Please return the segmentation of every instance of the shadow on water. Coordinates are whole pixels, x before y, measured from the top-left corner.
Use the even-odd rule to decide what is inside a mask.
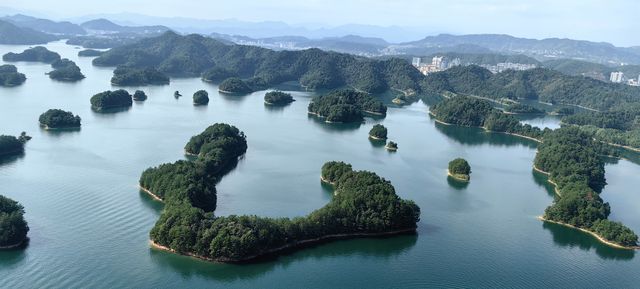
[[[377,148],[384,147],[386,144],[386,140],[384,140],[374,139],[369,137],[368,139],[372,146]]]
[[[363,122],[341,123],[327,123],[324,118],[318,117],[314,115],[308,114],[307,117],[310,121],[324,130],[330,132],[343,132],[355,130],[359,129],[363,124]]]
[[[292,103],[290,103],[283,105],[272,105],[264,103],[265,111],[266,111],[270,113],[277,114],[281,114],[285,109],[286,108],[292,105]]]
[[[559,246],[572,248],[576,247],[586,251],[590,251],[593,249],[600,258],[610,260],[621,260],[625,261],[632,260],[635,255],[635,250],[627,250],[614,248],[601,243],[592,236],[580,231],[560,225],[546,222],[542,222],[543,230],[548,230],[552,235],[554,243]]]
[[[554,185],[548,182],[548,176],[532,169],[532,177],[535,183],[546,190],[547,194],[552,197],[555,197],[555,189]]]
[[[12,163],[23,158],[24,158],[25,154],[23,151],[16,154],[10,155],[0,155],[0,166],[7,164]]]
[[[499,133],[488,132],[481,128],[457,126],[458,125],[446,125],[436,122],[435,121],[435,126],[438,131],[450,138],[461,144],[470,146],[488,144],[500,147],[519,146],[519,145],[531,148],[536,148],[538,144],[534,141],[511,135]]]
[[[81,127],[74,128],[54,129],[45,129],[41,127],[41,131],[47,135],[55,138],[59,138],[66,135],[75,135],[80,133],[81,131]]]
[[[352,257],[356,256],[367,258],[368,262],[382,262],[409,250],[416,244],[418,237],[417,233],[397,236],[377,238],[364,238],[336,241],[315,245],[276,257],[255,263],[243,264],[230,264],[212,263],[204,261],[195,261],[191,258],[153,249],[149,249],[152,261],[179,274],[184,278],[189,278],[195,276],[213,280],[226,281],[246,280],[258,278],[278,268],[285,269],[299,262],[339,257]]]
[[[222,99],[228,102],[240,102],[244,101],[247,97],[254,94],[255,93],[234,93],[218,92]]]
[[[131,109],[131,105],[127,107],[123,107],[106,109],[100,111],[92,110],[95,116],[99,118],[106,119],[112,119],[116,117],[116,114],[129,111]]]
[[[467,188],[469,184],[469,182],[461,181],[456,179],[451,176],[447,175],[447,181],[448,185],[456,190],[463,190]]]
[[[16,248],[4,250],[0,250],[0,267],[5,268],[9,267],[13,265],[21,263],[26,257],[26,250],[30,241],[27,239],[24,244]]]
[[[155,199],[147,193],[141,189],[139,191],[139,195],[142,202],[145,206],[159,213],[161,212],[164,207],[164,203],[160,201]]]

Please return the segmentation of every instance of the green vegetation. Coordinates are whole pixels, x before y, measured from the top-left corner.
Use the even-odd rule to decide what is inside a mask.
[[[142,38],[141,37],[129,34],[115,34],[107,37],[99,35],[79,36],[73,37],[67,40],[65,44],[73,45],[77,45],[86,48],[100,49],[104,49],[116,47],[134,43]]]
[[[57,60],[51,64],[54,70],[48,73],[49,77],[52,79],[63,81],[77,81],[85,78],[85,76],[81,73],[81,69],[72,61],[65,58]]]
[[[637,244],[637,236],[629,229],[618,223],[613,223],[606,220],[610,213],[609,204],[604,202],[599,194],[606,184],[604,162],[601,156],[610,154],[608,148],[595,141],[587,134],[574,127],[564,127],[547,134],[544,142],[539,147],[534,163],[536,168],[549,173],[549,178],[555,183],[558,194],[554,203],[545,210],[544,218],[549,220],[564,223],[596,232],[602,237],[610,241],[627,246],[633,246]]]
[[[113,73],[114,74],[111,80],[111,84],[119,86],[128,86],[151,85],[160,85],[169,84],[170,80],[167,76],[153,68],[148,68],[140,69],[120,66],[115,69]]]
[[[331,161],[324,164],[321,169],[321,180],[328,183],[332,184],[336,184],[340,177],[354,170],[351,165],[340,161]]]
[[[573,108],[561,107],[563,108],[559,108],[553,111],[552,114],[559,115],[572,115],[576,112],[575,111]]]
[[[4,196],[0,195],[0,249],[14,247],[19,245],[26,241],[29,228],[24,218],[24,207],[17,202]]]
[[[68,111],[64,111],[59,109],[49,109],[44,113],[40,115],[39,120],[40,124],[48,129],[77,128],[81,127],[81,119],[78,115],[74,116],[72,112]]]
[[[382,140],[386,140],[387,138],[387,128],[380,124],[375,124],[369,132],[369,137],[376,139]]]
[[[565,117],[561,120],[565,123],[578,126],[596,140],[617,145],[635,148],[640,148],[640,105],[628,105],[624,108],[603,112],[584,112]]]
[[[20,154],[20,153],[24,152],[24,145],[26,141],[30,139],[30,137],[28,137],[24,134],[19,138],[12,136],[4,135],[0,135],[0,156]]]
[[[371,93],[383,92],[392,88],[407,91],[420,92],[419,82],[424,77],[406,61],[401,59],[377,60],[333,52],[328,52],[317,49],[310,49],[298,51],[275,51],[254,46],[230,45],[211,38],[195,35],[182,36],[172,32],[167,32],[158,37],[142,39],[133,44],[113,48],[92,61],[96,66],[116,66],[123,65],[140,68],[152,66],[169,75],[198,75],[209,81],[217,81],[229,77],[238,77],[244,79],[256,79],[255,83],[251,80],[248,86],[255,90],[258,83],[262,88],[289,81],[297,81],[309,89],[332,89],[347,86]]]
[[[246,82],[241,79],[234,77],[230,78],[228,78],[223,81],[219,86],[219,91],[227,93],[236,93],[241,94],[250,93],[254,91]]]
[[[355,122],[362,121],[364,112],[381,115],[386,115],[387,107],[381,102],[374,97],[366,93],[343,89],[333,91],[325,95],[314,97],[308,107],[308,112],[325,118],[327,122]]]
[[[540,65],[540,62],[533,58],[525,55],[519,54],[477,53],[444,52],[445,53],[437,53],[429,55],[424,58],[430,61],[434,57],[439,56],[443,56],[449,59],[459,58],[462,65],[467,65],[471,64],[480,65],[496,65],[499,63],[504,63],[508,62],[512,63],[531,64]]]
[[[141,90],[136,90],[133,95],[133,100],[138,101],[145,101],[147,98],[147,96],[145,92]]]
[[[27,80],[24,74],[18,72],[17,68],[13,65],[0,65],[0,86],[7,87],[11,87],[23,84]]]
[[[448,173],[455,178],[460,179],[466,181],[468,181],[470,178],[471,169],[470,166],[466,160],[461,158],[457,158],[449,162],[448,167]]]
[[[510,105],[505,108],[505,112],[516,114],[543,114],[546,112],[543,110],[541,110],[534,107],[533,106],[519,103],[515,103]]]
[[[394,141],[390,141],[386,144],[385,148],[390,151],[396,151],[398,150],[398,146],[397,143],[393,142]]]
[[[423,90],[429,94],[456,94],[480,96],[497,100],[508,99],[512,100],[525,99],[531,99],[549,103],[558,104],[578,105],[595,109],[604,110],[615,107],[619,108],[634,103],[640,102],[640,88],[621,84],[613,84],[579,76],[569,76],[556,71],[540,68],[523,71],[508,70],[494,75],[486,69],[476,66],[458,66],[445,71],[431,74],[427,76],[422,84]]]
[[[16,53],[10,52],[2,56],[3,61],[12,62],[23,61],[36,62],[53,63],[56,61],[62,59],[58,53],[50,51],[46,48],[42,46],[38,46],[24,50],[22,53]]]
[[[280,91],[273,91],[266,93],[264,97],[264,102],[267,104],[274,105],[278,105],[280,106],[288,104],[294,101],[295,101],[292,96],[291,94]]]
[[[105,91],[97,94],[93,96],[90,100],[93,109],[97,111],[103,111],[108,109],[130,107],[133,103],[131,95],[125,90],[120,89],[113,91]]]
[[[193,103],[196,105],[206,105],[209,103],[209,99],[207,91],[203,90],[199,90],[193,94]]]
[[[26,45],[43,44],[52,41],[59,39],[55,36],[37,31],[27,28],[19,27],[11,23],[4,21],[0,21],[0,44],[19,45]]]
[[[84,49],[86,50],[79,51],[78,54],[79,57],[95,57],[99,56],[104,52],[92,49]]]
[[[534,139],[541,140],[550,129],[541,130],[537,127],[533,127],[530,125],[520,123],[518,119],[511,115],[506,114],[497,109],[493,108],[492,104],[488,101],[465,96],[457,96],[448,98],[431,107],[431,112],[437,120],[450,124],[467,126],[482,127],[490,131],[513,134]]]

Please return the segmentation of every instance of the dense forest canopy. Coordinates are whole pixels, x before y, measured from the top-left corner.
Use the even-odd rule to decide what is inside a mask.
[[[251,87],[248,83],[241,79],[236,77],[232,77],[225,79],[219,86],[219,91],[229,93],[236,93],[241,94],[250,93],[254,91],[255,89]]]
[[[42,62],[51,64],[56,61],[62,59],[58,53],[50,51],[46,48],[42,46],[37,46],[35,47],[26,49],[21,53],[16,53],[10,52],[4,55],[3,56],[3,60],[9,62],[25,61],[32,62]]]
[[[136,90],[133,95],[133,100],[138,101],[145,101],[147,98],[147,96],[145,92],[141,90]]]
[[[49,109],[44,113],[40,115],[39,120],[40,124],[47,127],[52,129],[59,128],[76,128],[81,126],[81,118],[71,112],[58,109]]]
[[[96,50],[92,49],[86,49],[78,52],[78,56],[81,57],[95,57],[99,56],[104,52]]]
[[[508,105],[505,109],[505,112],[516,114],[544,114],[545,112],[546,111],[537,108],[530,105],[518,103]]]
[[[9,247],[21,244],[27,239],[27,235],[29,228],[24,218],[24,207],[17,202],[2,195],[0,195],[0,247]]]
[[[6,155],[10,155],[22,153],[24,150],[24,144],[26,140],[20,139],[16,137],[7,135],[0,135],[0,156]]]
[[[355,122],[362,121],[364,112],[382,115],[386,115],[387,107],[381,102],[374,97],[366,93],[345,89],[335,90],[324,95],[317,96],[313,98],[308,107],[309,112],[324,118],[329,122]]]
[[[401,59],[377,60],[358,57],[352,55],[311,49],[299,51],[275,51],[258,47],[238,45],[228,45],[214,39],[196,35],[181,36],[173,32],[166,32],[162,36],[143,39],[133,44],[114,48],[93,60],[94,65],[105,66],[155,67],[161,72],[171,75],[201,75],[206,80],[216,81],[225,76],[233,76],[247,79],[258,77],[269,86],[288,81],[298,81],[303,85],[311,89],[331,89],[346,86],[369,92],[382,92],[392,88],[415,92],[420,90],[418,83],[424,77],[407,62]]]
[[[375,138],[375,139],[379,139],[386,140],[387,138],[387,132],[388,132],[386,127],[380,124],[375,124],[369,132],[369,136]]]
[[[111,79],[111,84],[119,86],[129,86],[152,85],[160,85],[169,84],[170,80],[166,75],[159,71],[154,68],[146,67],[148,68],[133,68],[129,67],[119,66],[113,72],[113,76]]]
[[[65,59],[60,59],[55,61],[51,64],[54,70],[48,73],[49,77],[52,79],[64,81],[77,81],[85,78],[85,76],[81,73],[81,69],[76,65],[76,63],[68,59],[64,58]]]
[[[99,93],[90,98],[92,109],[99,111],[114,108],[118,108],[129,107],[133,105],[132,97],[126,90],[120,89],[119,90],[111,91],[110,90]]]
[[[626,146],[634,148],[640,148],[640,104],[634,104],[622,108],[604,112],[585,112],[567,116],[562,119],[563,123],[579,126],[585,132],[592,136],[591,137],[600,141],[617,145]]]
[[[266,93],[264,97],[264,102],[271,105],[285,105],[295,101],[290,93],[286,93],[281,91],[271,91]]]
[[[461,158],[457,158],[449,162],[448,167],[448,171],[452,174],[469,175],[471,172],[471,168],[467,161],[465,159]]]
[[[208,92],[204,90],[199,90],[195,92],[193,96],[193,103],[196,105],[205,105],[209,103],[209,101]]]
[[[0,65],[0,86],[7,87],[11,87],[23,84],[26,80],[26,76],[23,74],[18,72],[17,68],[13,65]]]

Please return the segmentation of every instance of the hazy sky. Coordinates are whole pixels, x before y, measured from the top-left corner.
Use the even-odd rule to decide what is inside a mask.
[[[423,28],[431,33],[435,31],[460,34],[475,33],[503,33],[532,38],[559,37],[611,42],[621,46],[640,45],[640,0],[521,0],[324,0],[282,0],[278,1],[238,0],[225,1],[187,0],[54,0],[2,0],[1,6],[37,11],[58,18],[83,16],[88,14],[129,12],[157,16],[174,16],[207,19],[225,19],[232,18],[249,21],[275,20],[295,24],[311,23],[332,26],[344,24],[369,24],[387,26],[407,26]],[[427,35],[415,35],[417,39]]]

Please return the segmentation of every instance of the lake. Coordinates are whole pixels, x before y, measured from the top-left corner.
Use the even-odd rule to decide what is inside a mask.
[[[18,135],[23,130],[33,137],[23,156],[0,159],[0,193],[23,203],[29,225],[30,244],[23,250],[0,252],[0,288],[323,288],[530,287],[627,288],[640,286],[640,257],[635,252],[607,247],[586,234],[536,219],[553,200],[553,192],[545,177],[531,170],[537,143],[505,134],[488,133],[478,129],[438,125],[427,114],[428,106],[420,102],[404,107],[390,107],[386,118],[350,125],[327,124],[305,113],[313,93],[292,91],[297,101],[283,108],[268,107],[263,104],[264,91],[244,96],[219,95],[216,86],[194,78],[172,80],[170,85],[142,87],[149,97],[145,103],[136,102],[129,110],[113,113],[94,113],[90,108],[89,98],[96,93],[113,88],[109,83],[113,68],[92,67],[90,58],[77,58],[77,48],[57,41],[46,46],[77,63],[87,78],[75,83],[56,82],[44,74],[52,69],[45,63],[15,63],[28,78],[24,85],[12,88],[0,88],[0,134]],[[137,189],[139,174],[148,167],[185,158],[183,148],[189,138],[217,121],[233,124],[246,133],[249,147],[239,165],[219,182],[217,215],[248,214],[276,217],[303,216],[329,202],[332,190],[319,182],[320,168],[325,161],[339,160],[351,163],[356,170],[371,170],[391,181],[400,197],[414,200],[423,210],[417,234],[379,239],[356,239],[323,244],[255,264],[239,265],[210,263],[149,248],[148,234],[164,206]],[[640,166],[627,160],[611,161],[606,166],[607,185],[601,195],[612,206],[612,217],[640,233]],[[41,130],[37,117],[49,108],[67,109],[82,117],[82,130],[57,132]],[[447,163],[458,156],[467,159],[473,169],[468,185],[447,179]],[[369,129],[378,122],[389,128],[389,138],[399,144],[399,151],[391,153],[367,138]],[[191,95],[200,88],[209,91],[210,105],[194,107]],[[546,117],[525,121],[557,128],[558,118]],[[23,51],[27,46],[0,46],[0,54]],[[179,90],[184,97],[174,98],[173,91]]]

